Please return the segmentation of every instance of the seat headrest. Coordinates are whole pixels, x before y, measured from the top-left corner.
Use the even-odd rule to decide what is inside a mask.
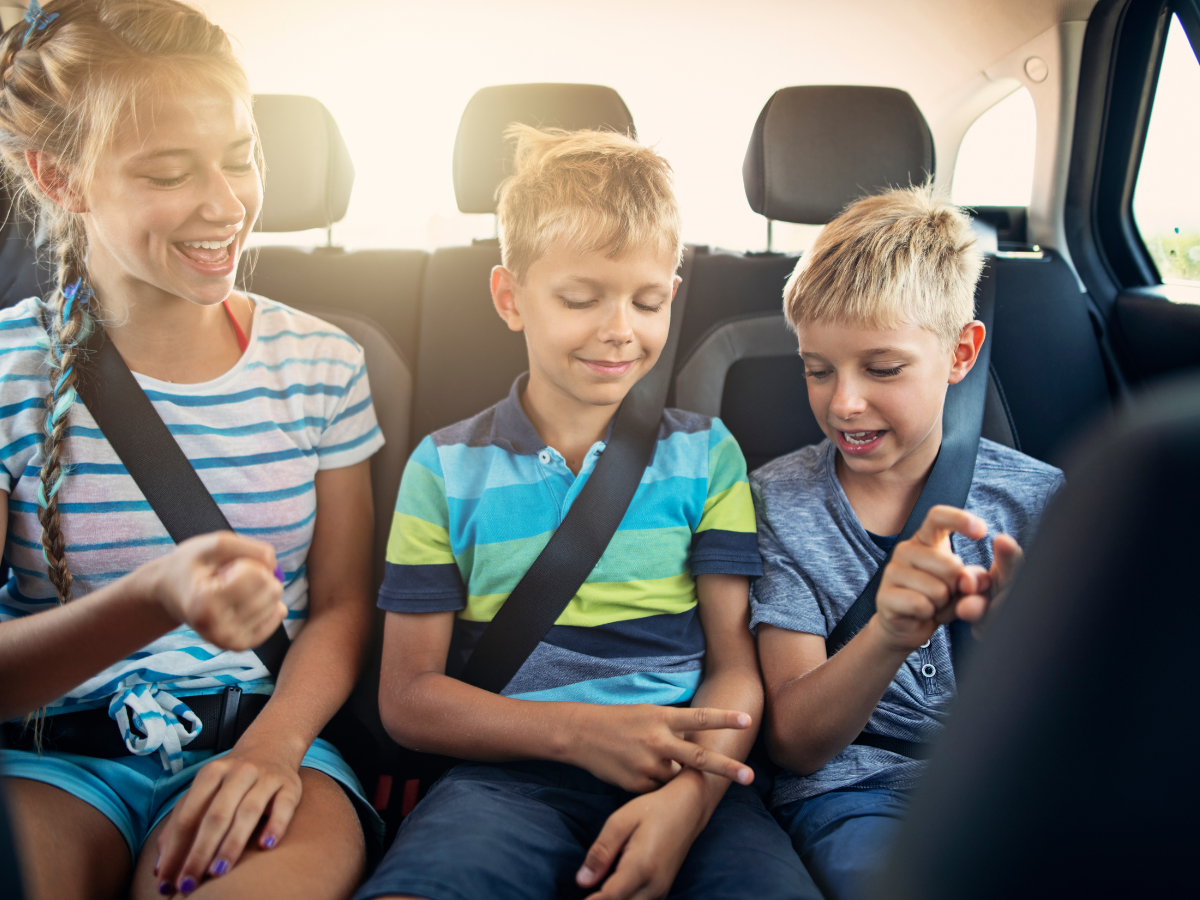
[[[453,160],[453,179],[458,208],[464,213],[494,213],[496,209],[496,191],[501,182],[512,173],[513,145],[502,136],[509,124],[518,122],[539,127],[556,127],[568,130],[602,129],[635,135],[634,123],[628,109],[616,90],[601,85],[544,83],[491,86],[481,89],[474,94],[463,113],[456,137]]]
[[[317,100],[308,96],[276,94],[257,94],[254,98],[254,113],[260,136],[266,168],[264,203],[258,229],[267,232],[286,232],[328,227],[343,218],[346,212],[354,179],[354,168],[347,148],[331,113]]]
[[[805,224],[826,224],[855,199],[887,188],[921,184],[934,172],[934,145],[927,122],[908,92],[892,88],[857,86],[802,86],[780,89],[770,98],[757,120],[742,169],[745,189],[751,208],[770,219]]]

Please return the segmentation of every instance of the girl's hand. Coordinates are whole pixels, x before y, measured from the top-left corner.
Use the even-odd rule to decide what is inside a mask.
[[[591,847],[576,877],[577,883],[584,888],[594,888],[612,871],[600,891],[589,896],[591,900],[652,900],[666,896],[693,842],[707,822],[705,799],[699,778],[679,778],[658,790],[635,798],[612,814]]]
[[[255,840],[261,849],[270,850],[284,837],[301,798],[302,788],[297,766],[281,761],[277,751],[237,746],[227,754],[204,765],[187,792],[174,809],[158,841],[159,858],[155,870],[161,894],[169,894],[176,890],[184,894],[192,893],[205,877],[225,875],[238,862],[264,815],[269,817]]]
[[[283,587],[276,575],[275,551],[269,544],[239,536],[230,532],[216,532],[185,540],[171,552],[140,568],[133,576],[141,580],[147,593],[158,601],[171,618],[194,629],[205,640],[223,649],[240,651],[258,646],[270,636],[288,613],[282,599]]]
[[[753,780],[753,770],[748,766],[689,740],[690,732],[720,729],[743,730],[751,726],[751,716],[743,712],[705,708],[675,708],[647,704],[617,705],[577,704],[571,724],[571,746],[565,760],[586,769],[597,777],[628,791],[640,793],[655,790],[673,778],[685,766],[747,784]]]

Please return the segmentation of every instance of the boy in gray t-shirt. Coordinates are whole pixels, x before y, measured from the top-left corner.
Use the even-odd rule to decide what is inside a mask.
[[[888,841],[907,804],[907,793],[923,771],[922,747],[940,732],[956,688],[951,621],[978,623],[994,592],[1006,586],[1049,498],[1063,482],[1059,470],[988,440],[981,441],[966,510],[935,506],[913,539],[895,543],[939,454],[945,391],[970,371],[985,337],[983,323],[972,321],[974,288],[983,264],[967,219],[956,208],[933,199],[928,188],[911,188],[860,200],[827,226],[798,266],[785,291],[785,312],[798,335],[812,409],[828,440],[776,460],[751,475],[765,575],[752,585],[752,626],[756,627],[767,700],[768,747],[785,771],[776,779],[772,809],[827,898],[861,897],[867,876],[881,865]],[[824,642],[891,551],[893,555],[877,592],[875,616],[843,649],[828,659]]]

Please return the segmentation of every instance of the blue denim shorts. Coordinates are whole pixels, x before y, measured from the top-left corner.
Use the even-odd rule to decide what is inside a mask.
[[[42,782],[60,788],[94,807],[109,819],[122,834],[135,861],[145,840],[185,793],[202,766],[221,755],[210,751],[183,751],[184,767],[177,775],[164,770],[157,754],[106,759],[50,751],[36,752],[4,749],[0,751],[0,775]],[[336,781],[352,800],[369,840],[374,832],[381,832],[382,822],[366,800],[359,780],[335,748],[323,739],[317,739],[303,758],[301,765],[324,773]]]
[[[791,838],[793,846],[828,900],[858,900],[868,893],[871,878],[883,869],[891,841],[908,809],[908,793],[896,790],[880,788],[861,790],[837,790],[782,805],[774,809],[774,815]]]
[[[395,842],[374,874],[354,897],[359,900],[391,895],[409,895],[436,900],[533,900],[586,895],[575,884],[575,874],[608,817],[634,796],[576,767],[552,762],[529,761],[494,765],[462,763],[445,774],[405,820]],[[671,898],[746,898],[750,900],[820,900],[820,895],[789,842],[752,788],[733,784],[687,856],[670,893]]]

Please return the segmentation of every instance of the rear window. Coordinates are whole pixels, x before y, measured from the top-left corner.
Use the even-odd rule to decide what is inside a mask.
[[[1196,166],[1200,145],[1200,65],[1178,17],[1172,18],[1133,199],[1133,214],[1139,233],[1164,282],[1200,285],[1200,175]]]
[[[1026,88],[1021,87],[982,114],[971,126],[962,140],[955,165],[952,189],[953,203],[966,206],[1012,206],[1027,207],[1030,203],[1033,181],[1037,131],[1036,112],[1032,97]]]

